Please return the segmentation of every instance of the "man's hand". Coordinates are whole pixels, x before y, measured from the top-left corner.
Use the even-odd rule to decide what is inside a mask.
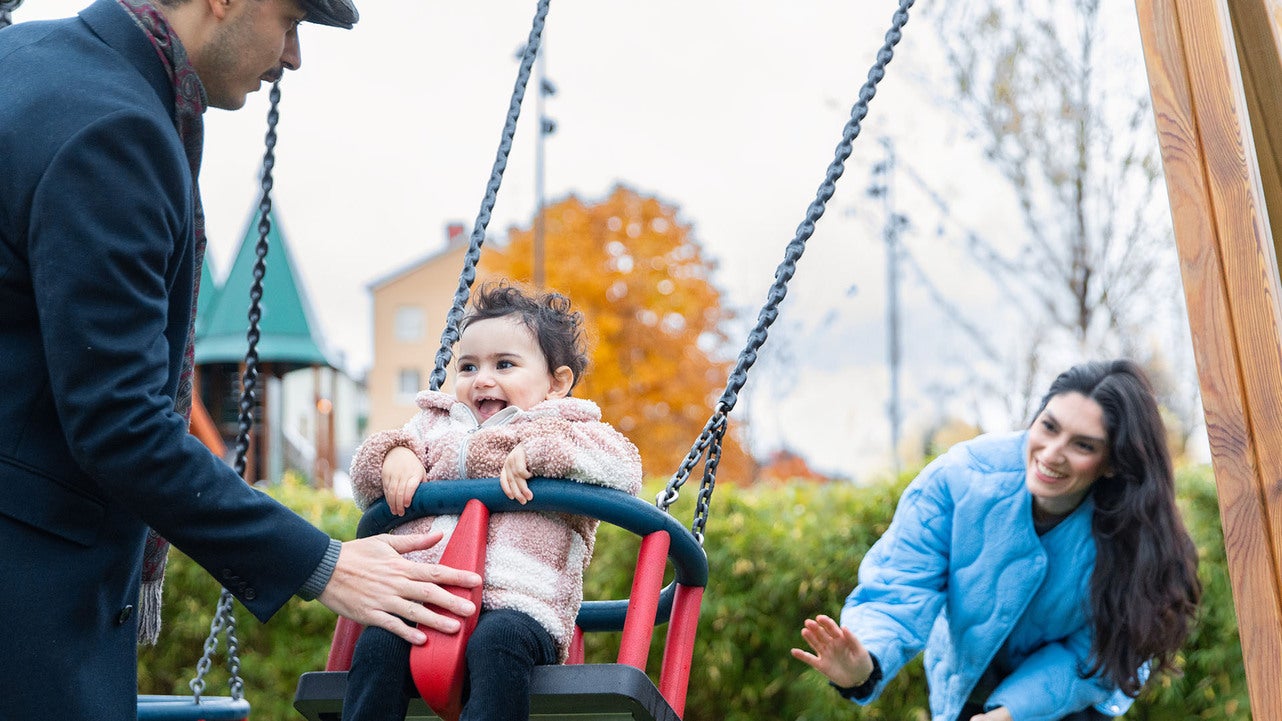
[[[503,491],[507,497],[523,505],[534,498],[532,492],[529,488],[527,482],[533,475],[528,467],[526,454],[522,444],[517,444],[506,458],[500,474],[500,483]]]
[[[797,648],[791,649],[791,655],[821,672],[837,685],[846,688],[859,686],[868,680],[874,668],[871,656],[849,629],[840,626],[827,615],[820,615],[815,619],[807,619],[801,632],[803,638],[815,652],[814,654]]]
[[[426,479],[426,471],[422,462],[412,450],[403,446],[396,446],[389,450],[384,459],[381,469],[381,474],[384,496],[393,515],[402,516],[412,500],[417,487]]]
[[[421,624],[446,633],[456,633],[461,626],[459,621],[436,612],[422,604],[428,603],[461,616],[470,616],[477,610],[472,603],[446,590],[443,585],[473,588],[481,584],[480,575],[437,564],[417,563],[403,558],[401,554],[432,547],[442,539],[440,531],[427,534],[396,536],[384,534],[343,543],[335,570],[318,600],[336,613],[364,625],[381,627],[415,645],[426,642],[426,635],[413,624]]]

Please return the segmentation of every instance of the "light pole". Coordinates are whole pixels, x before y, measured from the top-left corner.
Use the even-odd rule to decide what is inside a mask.
[[[896,212],[893,197],[893,173],[895,162],[893,146],[889,138],[882,138],[881,143],[885,151],[885,159],[873,167],[873,183],[868,190],[868,195],[882,199],[885,218],[883,237],[886,247],[887,309],[887,337],[890,392],[887,409],[891,438],[891,452],[893,467],[896,477],[901,471],[899,450],[902,418],[900,395],[900,379],[901,357],[899,306],[899,268],[900,260],[899,233],[907,223],[906,218]]]
[[[536,289],[542,289],[546,283],[544,239],[545,232],[544,215],[544,153],[545,137],[555,132],[556,126],[555,121],[544,115],[544,98],[555,95],[556,88],[546,77],[545,67],[546,41],[536,61],[536,78],[538,86],[536,94],[536,116],[539,127],[537,132],[535,164],[535,181],[536,211],[534,223],[533,260],[533,281]]]

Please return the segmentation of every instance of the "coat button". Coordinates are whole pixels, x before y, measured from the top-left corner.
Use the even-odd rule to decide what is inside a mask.
[[[256,599],[256,591],[251,588],[246,588],[242,594],[245,600],[252,601]]]
[[[134,608],[133,605],[125,605],[118,613],[116,620],[116,625],[123,625],[128,621],[132,614]]]

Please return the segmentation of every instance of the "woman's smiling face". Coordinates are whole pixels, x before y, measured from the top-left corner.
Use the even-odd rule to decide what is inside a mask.
[[[1109,441],[1102,408],[1097,402],[1077,392],[1069,392],[1052,397],[1033,423],[1029,431],[1026,455],[1026,485],[1038,509],[1051,515],[1067,515],[1080,504],[1096,480],[1107,473]]]

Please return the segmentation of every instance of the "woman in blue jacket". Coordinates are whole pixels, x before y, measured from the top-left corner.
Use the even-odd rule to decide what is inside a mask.
[[[1130,360],[1084,363],[1063,373],[1052,383],[1030,428],[1019,433],[987,435],[958,445],[929,465],[905,490],[888,531],[870,548],[859,569],[859,583],[848,597],[839,624],[825,615],[806,620],[801,634],[814,653],[794,648],[793,655],[826,675],[842,695],[864,705],[875,700],[892,677],[924,647],[931,712],[936,721],[1056,721],[1121,715],[1136,697],[1150,670],[1167,670],[1185,639],[1202,590],[1196,576],[1196,550],[1176,510],[1172,464],[1153,391],[1142,370]]]

